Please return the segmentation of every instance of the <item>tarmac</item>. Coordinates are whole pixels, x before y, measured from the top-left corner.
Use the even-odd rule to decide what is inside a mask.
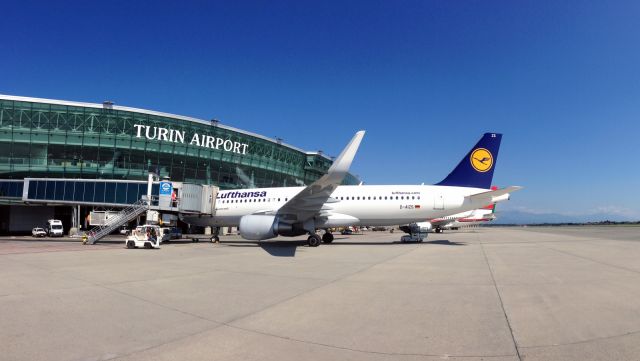
[[[376,232],[337,237],[333,244],[310,248],[302,240],[279,239],[258,244],[233,236],[223,236],[221,244],[181,242],[163,244],[161,250],[125,249],[123,239],[118,237],[92,246],[82,246],[78,240],[33,239],[29,237],[0,238],[0,360],[461,360],[640,360],[640,227],[592,227],[506,228],[486,228],[431,234],[423,244],[399,244],[400,233]]]

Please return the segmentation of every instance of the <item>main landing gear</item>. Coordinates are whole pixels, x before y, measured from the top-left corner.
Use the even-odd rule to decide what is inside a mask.
[[[310,234],[307,241],[309,247],[317,247],[320,245],[321,239],[319,235],[318,236],[315,232]]]
[[[320,245],[320,242],[327,243],[327,244],[333,242],[334,238],[333,234],[327,230],[324,233],[321,238],[319,235],[314,232],[310,233],[310,234],[307,241],[309,247],[316,247]]]
[[[327,230],[323,235],[322,238],[322,242],[325,243],[329,243],[333,242],[334,238],[333,234]]]

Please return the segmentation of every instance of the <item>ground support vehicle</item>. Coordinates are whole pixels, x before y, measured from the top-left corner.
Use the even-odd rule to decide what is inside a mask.
[[[32,229],[32,236],[35,237],[45,237],[47,234],[43,228],[37,227]]]
[[[422,243],[427,236],[427,233],[413,233],[411,234],[403,235],[400,240],[402,243],[406,243],[413,242]]]
[[[64,231],[62,223],[60,220],[53,219],[49,219],[47,222],[46,229],[45,229],[49,237],[54,237],[56,236],[63,237],[63,233]]]
[[[160,227],[153,225],[144,225],[136,227],[126,239],[125,243],[127,248],[136,248],[143,247],[149,249],[153,248],[158,249],[160,248],[160,244],[162,241],[162,235]]]
[[[162,227],[161,229],[162,233],[162,237],[161,241],[164,242],[182,238],[182,233],[180,229],[176,227]]]

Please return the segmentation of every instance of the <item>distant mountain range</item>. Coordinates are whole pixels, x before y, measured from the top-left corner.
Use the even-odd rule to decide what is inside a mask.
[[[551,223],[579,223],[609,221],[639,221],[640,219],[635,218],[618,214],[603,213],[599,213],[579,215],[571,215],[552,213],[537,213],[518,210],[506,210],[500,211],[498,208],[497,215],[497,219],[491,223],[496,224],[528,224]]]

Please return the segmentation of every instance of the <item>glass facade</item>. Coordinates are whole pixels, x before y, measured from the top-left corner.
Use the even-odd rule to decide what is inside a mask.
[[[280,143],[215,123],[183,117],[135,109],[96,104],[89,104],[0,96],[0,179],[45,178],[67,178],[146,180],[149,171],[176,181],[216,185],[223,189],[308,185],[324,174],[333,161],[320,154],[301,151]],[[354,184],[359,181],[350,174],[345,180],[345,184]],[[45,187],[44,192],[48,192],[50,187]],[[60,192],[54,189],[54,196]]]

